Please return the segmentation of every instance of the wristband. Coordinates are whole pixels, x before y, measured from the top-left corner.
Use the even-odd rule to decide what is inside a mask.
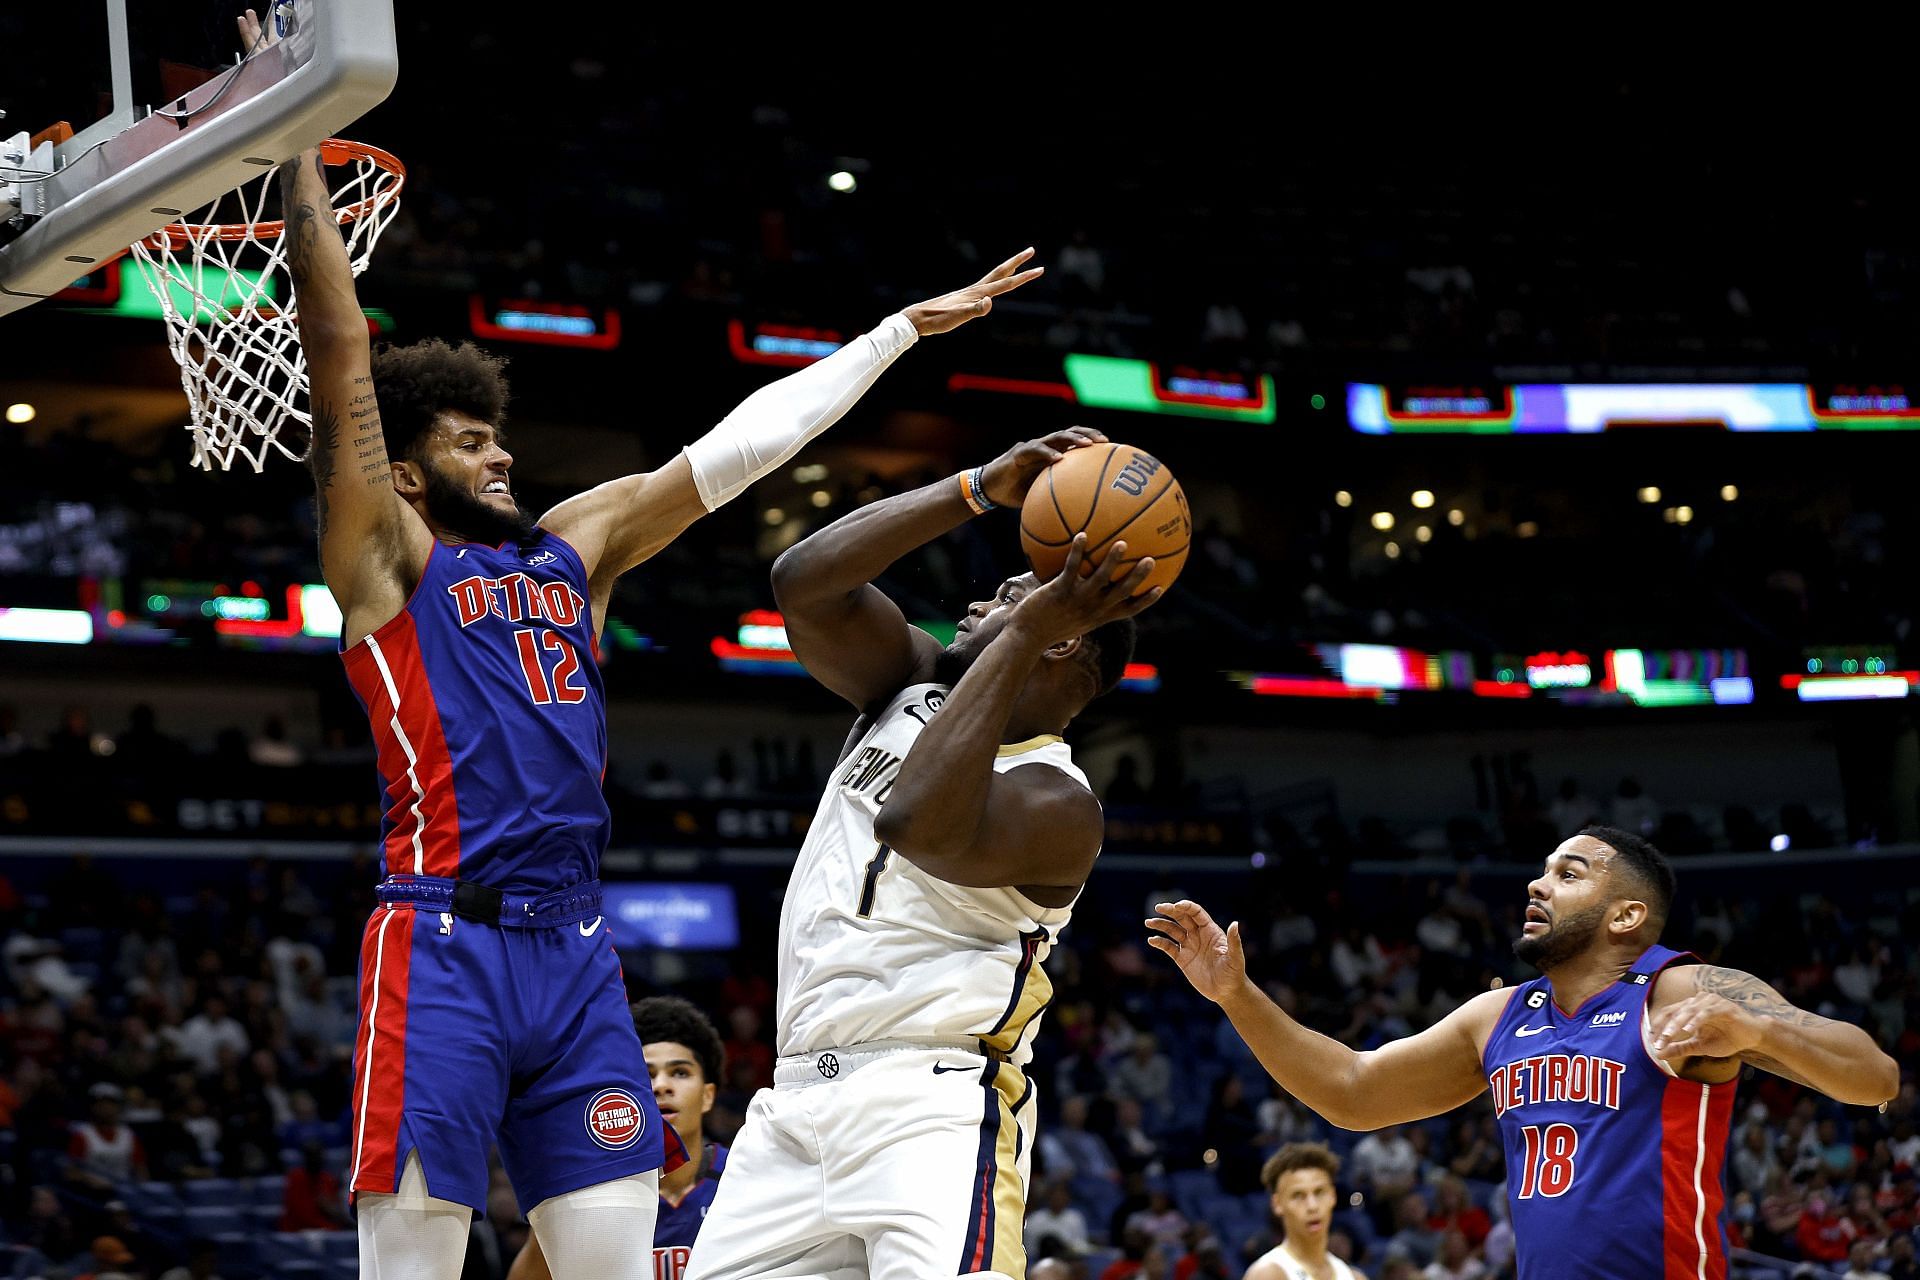
[[[984,481],[984,465],[962,473],[958,476],[963,498],[974,515],[981,515],[999,506],[986,497]]]

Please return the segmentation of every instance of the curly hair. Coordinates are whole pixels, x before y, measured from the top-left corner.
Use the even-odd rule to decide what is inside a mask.
[[[725,1060],[723,1042],[711,1021],[693,1003],[678,997],[660,996],[644,998],[630,1006],[636,1030],[644,1044],[670,1042],[683,1045],[692,1051],[700,1066],[705,1084],[721,1083]]]
[[[404,346],[383,345],[373,353],[371,371],[389,459],[410,458],[442,410],[457,410],[498,428],[503,422],[510,392],[504,374],[506,359],[464,341],[455,347],[434,337]]]
[[[1288,1173],[1305,1169],[1317,1169],[1325,1172],[1331,1182],[1337,1179],[1341,1158],[1321,1143],[1288,1143],[1268,1160],[1261,1171],[1261,1184],[1270,1194],[1275,1192],[1282,1177]]]

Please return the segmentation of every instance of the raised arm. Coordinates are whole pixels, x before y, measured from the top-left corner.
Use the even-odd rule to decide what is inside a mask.
[[[615,480],[560,503],[543,517],[540,524],[566,539],[580,553],[588,570],[598,625],[614,579],[657,553],[697,519],[734,498],[836,422],[920,336],[944,333],[989,312],[994,299],[1042,275],[1042,269],[1021,269],[1034,253],[1028,248],[968,287],[912,306],[824,358],[753,393],[712,430],[659,470]]]
[[[817,680],[865,712],[907,685],[929,677],[939,646],[930,635],[908,623],[897,606],[871,583],[897,560],[975,516],[964,496],[965,477],[954,477],[865,506],[793,545],[776,560],[771,581],[794,654]],[[1015,446],[980,470],[987,499],[998,507],[1018,507],[1037,474],[1069,450],[1106,441],[1101,432],[1073,428]]]
[[[1018,887],[1045,907],[1066,905],[1084,882],[1101,845],[1105,827],[1099,804],[1086,788],[1051,766],[1034,765],[997,772],[993,766],[1016,704],[1036,667],[1044,661],[1076,662],[1084,637],[1108,623],[1138,613],[1157,599],[1163,588],[1141,592],[1154,560],[1146,556],[1116,582],[1115,567],[1125,563],[1126,542],[1115,541],[1086,577],[1080,573],[1087,536],[1079,534],[1060,573],[1042,586],[1020,577],[1002,587],[1010,612],[917,738],[897,774],[875,822],[875,836],[915,865],[949,882],[970,887]]]
[[[1157,903],[1162,915],[1144,922],[1156,935],[1148,943],[1172,957],[1198,992],[1217,1003],[1275,1081],[1329,1122],[1349,1130],[1371,1130],[1442,1114],[1474,1098],[1488,1086],[1481,1058],[1485,1042],[1513,993],[1508,989],[1480,993],[1426,1030],[1370,1051],[1357,1051],[1299,1024],[1276,1006],[1247,978],[1238,922],[1223,930],[1198,903]]]
[[[1684,1072],[1689,1065],[1713,1075],[1715,1066],[1735,1071],[1741,1062],[1814,1088],[1840,1101],[1858,1105],[1879,1105],[1896,1097],[1900,1087],[1899,1067],[1862,1028],[1801,1010],[1780,996],[1770,985],[1743,971],[1711,965],[1691,965],[1670,970],[1655,989],[1648,1037],[1654,1053]]]
[[[337,226],[319,152],[309,149],[280,168],[287,261],[309,380],[313,431],[307,460],[315,482],[317,527],[323,576],[345,615],[346,633],[355,640],[400,611],[430,550],[431,534],[394,490],[371,374],[368,329],[357,300],[348,255]],[[260,25],[251,9],[239,21],[242,42],[250,51],[263,41]]]

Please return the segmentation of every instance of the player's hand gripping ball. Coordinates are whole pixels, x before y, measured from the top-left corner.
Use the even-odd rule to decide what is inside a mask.
[[[1051,580],[1062,568],[1075,535],[1084,531],[1088,538],[1084,565],[1100,564],[1110,543],[1118,539],[1126,543],[1126,559],[1109,566],[1117,578],[1130,571],[1139,558],[1152,557],[1155,563],[1139,592],[1172,585],[1187,561],[1192,523],[1183,490],[1168,468],[1143,450],[1121,444],[1105,443],[1069,450],[1036,478],[1023,501],[1020,523],[1021,542],[1030,566],[1041,581]]]

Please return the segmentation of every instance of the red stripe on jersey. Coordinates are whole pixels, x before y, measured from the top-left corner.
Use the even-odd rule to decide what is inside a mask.
[[[403,611],[373,636],[343,654],[349,680],[367,708],[382,778],[387,779],[390,829],[383,848],[388,873],[458,878],[460,866],[459,817],[451,760],[412,614]]]
[[[1716,1086],[1676,1079],[1668,1082],[1663,1093],[1661,1150],[1665,1280],[1726,1280],[1727,1264],[1719,1217],[1724,1203],[1723,1169],[1735,1088],[1732,1082]]]
[[[360,1021],[355,1045],[353,1106],[354,1146],[349,1189],[354,1192],[390,1193],[396,1190],[399,1139],[404,1103],[406,1028],[411,945],[415,911],[408,907],[383,907],[368,924],[361,953]]]

